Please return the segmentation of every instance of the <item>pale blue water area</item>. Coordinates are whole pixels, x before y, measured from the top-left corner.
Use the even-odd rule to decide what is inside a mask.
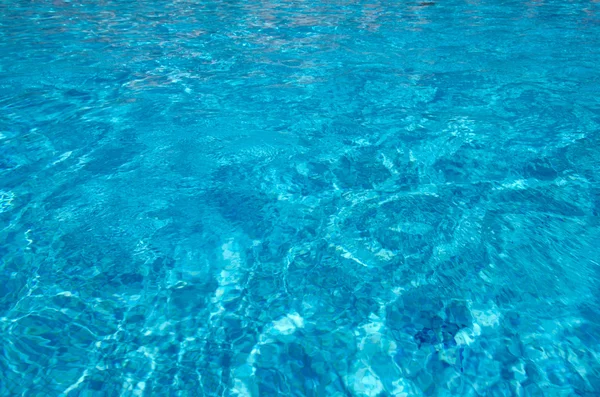
[[[0,396],[372,396],[600,396],[600,3],[596,1],[437,0],[433,1],[138,0],[0,0]]]

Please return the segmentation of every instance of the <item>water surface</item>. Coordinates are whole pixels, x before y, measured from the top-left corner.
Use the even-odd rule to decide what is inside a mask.
[[[592,396],[600,394],[600,3],[592,1],[298,1],[0,0],[0,396],[27,396]]]

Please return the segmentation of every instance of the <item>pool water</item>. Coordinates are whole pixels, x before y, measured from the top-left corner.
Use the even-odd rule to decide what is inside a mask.
[[[600,394],[600,5],[599,1],[438,0],[434,1],[120,0],[0,1],[0,396],[596,396]]]

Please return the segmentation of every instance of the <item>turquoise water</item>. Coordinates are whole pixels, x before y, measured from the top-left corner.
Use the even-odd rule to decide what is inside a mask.
[[[61,1],[0,1],[0,396],[598,396],[600,392],[600,3],[591,1],[325,1]]]

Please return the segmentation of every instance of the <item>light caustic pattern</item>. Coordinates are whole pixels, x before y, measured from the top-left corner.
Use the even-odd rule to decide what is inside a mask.
[[[27,396],[596,396],[600,391],[600,184],[600,3],[592,1],[368,1],[251,1],[0,0],[0,396]]]

